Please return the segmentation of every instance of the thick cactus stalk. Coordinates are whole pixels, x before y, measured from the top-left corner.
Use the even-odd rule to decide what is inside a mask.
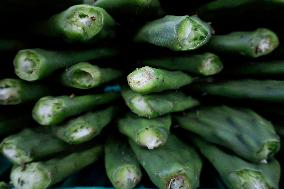
[[[171,70],[178,70],[190,73],[190,74],[207,76],[214,75],[218,73],[223,69],[223,65],[219,57],[216,55],[212,53],[204,53],[202,54],[198,54],[190,56],[165,57],[156,58],[152,59],[146,59],[141,61],[142,64],[156,68],[161,68]]]
[[[113,102],[114,100],[118,99],[119,95],[118,93],[105,93],[103,94],[92,95],[74,96],[76,97],[69,96],[65,96],[53,97],[49,96],[41,98],[35,105],[32,112],[33,117],[39,124],[47,126],[58,124],[65,120],[66,118],[77,115],[84,112],[91,110],[95,107],[101,105]]]
[[[70,149],[69,145],[53,136],[50,132],[43,129],[24,129],[24,130],[14,135],[12,135],[4,139],[1,144],[1,153],[8,159],[15,164],[21,165],[48,157],[67,150]]]
[[[198,101],[189,96],[187,96],[181,92],[169,92],[157,94],[142,95],[138,93],[136,93],[131,90],[126,88],[122,91],[122,95],[126,104],[130,109],[133,112],[139,116],[144,117],[150,118],[154,118],[160,116],[170,113],[183,111],[190,108],[197,106],[199,103]]]
[[[106,144],[105,147],[105,164],[106,170],[108,177],[115,188],[120,189],[131,189],[135,187],[141,180],[142,174],[139,164],[127,141],[123,139],[115,138],[116,137],[110,139],[108,139]]]
[[[212,107],[202,108],[177,117],[177,121],[181,127],[190,131],[200,136],[205,140],[225,147],[251,162],[260,163],[266,163],[280,150],[280,140],[274,129],[272,124],[251,110],[247,109],[236,109],[225,106],[216,106]]]
[[[195,16],[176,16],[168,15],[164,17],[150,22],[143,26],[137,33],[134,40],[140,42],[149,43],[158,46],[168,48],[175,51],[187,51],[196,49],[202,46],[207,43],[211,36],[211,27],[206,23],[201,20]]]
[[[136,156],[140,163],[146,171],[148,175],[152,181],[158,188],[163,189],[177,189],[181,188],[186,189],[196,189],[199,185],[199,176],[201,171],[202,163],[201,159],[197,153],[192,147],[187,145],[182,142],[177,138],[175,136],[171,135],[165,145],[159,148],[153,150],[149,150],[142,147],[138,145],[134,142],[130,141],[131,146]]]
[[[15,166],[12,171],[10,177],[13,184],[17,189],[46,189],[55,184],[61,181],[67,177],[96,161],[102,152],[102,147],[98,145],[91,148],[79,152],[75,152],[68,155],[48,160],[49,161],[36,162],[25,165],[25,167],[19,166]]]
[[[61,125],[55,126],[53,127],[53,131],[57,137],[66,142],[70,144],[78,144],[83,143],[89,141],[100,134],[103,129],[109,124],[114,117],[117,111],[114,107],[110,107],[105,109],[97,111],[92,112],[88,112],[78,117],[72,119],[65,123]]]
[[[229,154],[224,152],[215,146],[198,138],[194,138],[194,142],[201,152],[212,164],[216,169],[220,175],[222,179],[229,189],[278,189],[279,182],[280,178],[280,165],[277,160],[273,160],[266,164],[256,164],[248,162],[242,159],[235,155]]]
[[[171,120],[171,116],[169,115],[153,119],[143,118],[133,115],[128,115],[128,116],[119,120],[118,125],[119,131],[123,134],[127,136],[139,145],[145,147],[149,149],[152,149],[157,148],[165,144],[168,138],[170,132]]]

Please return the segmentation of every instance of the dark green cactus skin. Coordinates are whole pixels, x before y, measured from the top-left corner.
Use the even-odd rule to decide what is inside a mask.
[[[191,55],[193,56],[186,56],[168,57],[164,57],[149,59],[141,60],[140,62],[145,65],[157,68],[161,68],[171,70],[178,70],[190,73],[190,74],[207,76],[212,75],[214,75],[218,73],[223,69],[223,65],[219,57],[215,54],[206,52],[206,53]]]
[[[108,139],[105,145],[105,166],[108,177],[112,183],[115,188],[122,189],[129,189],[133,188],[141,181],[142,175],[141,169],[139,163],[129,145],[127,140],[114,136],[115,137],[108,138]]]
[[[8,159],[15,164],[21,165],[38,160],[45,158],[70,149],[69,145],[66,143],[53,136],[51,132],[43,129],[31,129],[27,128],[17,134],[11,135],[3,140],[0,146],[2,154]]]
[[[91,140],[95,137],[99,135],[104,128],[110,123],[115,116],[117,111],[115,107],[110,107],[105,109],[96,111],[88,112],[80,116],[67,121],[61,125],[56,126],[52,127],[52,130],[55,135],[59,138],[67,143],[72,144],[80,144]]]
[[[14,166],[11,172],[10,178],[13,184],[16,188],[25,189],[46,189],[55,184],[63,180],[74,173],[79,171],[83,168],[95,162],[99,158],[102,153],[103,149],[101,145],[94,145],[87,149],[71,153],[67,155],[54,158],[46,161],[35,162],[25,165],[25,169],[21,166]],[[30,179],[32,178],[38,178],[36,179]]]
[[[194,137],[193,142],[198,147],[201,152],[212,164],[216,169],[220,175],[222,179],[229,189],[260,189],[278,189],[280,178],[280,165],[277,160],[273,159],[273,160],[265,164],[256,164],[246,161],[239,157],[235,155],[226,153],[212,144],[209,143],[197,137]]]
[[[201,85],[195,86],[193,88],[198,91],[208,94],[216,96],[225,97],[229,99],[244,99],[261,101],[272,102],[277,102],[282,103],[284,99],[284,81],[278,80],[264,80],[244,79],[239,80],[230,80],[218,82],[209,83],[205,83]]]
[[[49,126],[61,123],[66,119],[72,116],[78,115],[81,113],[86,112],[91,110],[97,106],[105,104],[110,103],[119,98],[119,93],[104,93],[100,94],[89,95],[75,96],[56,96],[58,97],[47,96],[40,99],[38,101],[35,105],[32,112],[33,117],[38,123],[42,125]]]
[[[280,139],[274,129],[272,124],[251,110],[247,109],[236,109],[225,106],[216,106],[214,107],[208,107],[199,109],[195,111],[186,113],[185,115],[177,116],[176,118],[180,126],[200,136],[204,139],[210,142],[221,145],[233,151],[240,156],[250,161],[257,163],[266,162],[274,156],[280,149]]]
[[[142,147],[131,141],[130,142],[132,149],[136,155],[137,158],[142,166],[146,171],[152,181],[158,188],[163,189],[174,189],[179,187],[186,189],[196,189],[199,185],[199,177],[202,165],[202,161],[196,151],[190,146],[185,144],[176,137],[171,134],[166,144],[159,148],[153,150],[149,150]]]
[[[254,31],[246,31],[234,32],[224,35],[219,35],[213,36],[209,42],[207,43],[207,47],[213,52],[223,53],[227,54],[240,55],[255,58],[269,54],[277,48],[279,44],[279,40],[277,35],[272,31],[268,29],[264,28],[259,28]]]
[[[127,88],[126,88],[122,91],[122,95],[126,104],[130,109],[133,112],[139,116],[149,118],[153,118],[161,116],[170,113],[183,111],[185,110],[196,106],[199,105],[199,101],[189,96],[188,96],[181,92],[167,92],[155,94],[143,95],[135,92]]]

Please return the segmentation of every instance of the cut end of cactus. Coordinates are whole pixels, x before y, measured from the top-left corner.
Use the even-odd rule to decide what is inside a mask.
[[[137,139],[139,144],[142,146],[147,147],[149,150],[157,148],[161,146],[166,143],[167,137],[164,133],[161,133],[161,131],[156,129],[150,128],[146,128],[144,129],[138,133]]]
[[[20,78],[27,81],[34,81],[40,79],[39,71],[44,61],[42,57],[39,54],[32,50],[26,49],[28,50],[23,50],[19,51],[14,60],[14,64],[15,70],[16,75]]]
[[[210,39],[211,35],[211,29],[209,25],[201,20],[197,17],[192,17],[186,16],[180,23],[177,29],[178,40],[176,46],[176,50],[180,50],[183,51],[196,49],[204,45]]]
[[[0,104],[5,105],[17,104],[21,103],[22,99],[21,98],[21,84],[19,80],[13,79],[2,79],[4,80],[0,80]]]
[[[75,127],[74,124],[70,125],[72,127],[67,133],[65,137],[67,138],[67,142],[73,144],[78,144],[84,142],[85,142],[91,139],[96,133],[95,129],[88,127],[88,123],[84,122],[80,123],[75,123],[76,125]]]
[[[147,100],[142,96],[138,96],[131,99],[131,105],[130,107],[133,112],[140,116],[147,117],[152,117],[153,111],[152,109],[147,102]]]
[[[247,169],[239,171],[235,172],[234,172],[230,174],[231,182],[234,183],[236,188],[249,189],[270,189],[273,187],[270,187],[266,181],[265,177],[259,172],[257,171]]]
[[[30,164],[23,166],[25,167],[20,166],[13,169],[11,173],[11,180],[15,188],[28,189],[46,189],[51,183],[50,175],[49,174],[40,164],[41,163],[32,163]]]
[[[221,61],[218,56],[211,54],[213,55],[208,56],[203,62],[200,66],[199,68],[200,72],[201,73],[206,76],[208,76],[213,75],[218,73],[223,69],[223,65]]]
[[[261,157],[260,163],[268,163],[266,162],[270,159],[279,151],[280,147],[280,142],[278,141],[268,141],[270,142],[266,142],[261,149],[257,154],[257,157]]]
[[[253,48],[254,46],[254,53],[253,57],[258,57],[266,55],[270,53],[276,49],[279,45],[279,40],[276,34],[273,32],[267,29],[262,28],[255,31],[254,39],[252,39],[252,43],[254,43]]]
[[[139,68],[134,71],[127,76],[128,83],[131,89],[136,92],[139,93],[145,94],[154,87],[157,79],[157,77],[155,73],[155,69],[148,66],[144,66],[146,67]]]
[[[97,66],[92,65],[88,63],[80,63],[70,68],[70,72],[68,75],[68,79],[69,77],[72,82],[74,87],[82,89],[89,89],[98,86],[100,83],[101,74]]]
[[[116,188],[133,188],[140,182],[142,175],[142,174],[139,169],[135,166],[131,165],[124,165],[116,170],[113,175],[114,181],[113,185],[118,187]]]
[[[44,125],[50,125],[57,124],[57,118],[60,113],[60,116],[64,105],[62,101],[61,100],[55,99],[52,97],[43,97],[37,102],[33,110],[33,117],[39,124]]]
[[[176,177],[171,179],[169,183],[167,188],[170,189],[192,189],[191,185],[189,181],[186,177],[182,176],[176,176]]]
[[[14,143],[10,143],[7,141],[8,142],[4,142],[2,146],[2,154],[8,159],[12,162],[16,164],[21,165],[32,161],[31,157],[27,154],[26,153],[26,152],[22,150],[17,148],[18,147],[13,144]]]
[[[102,10],[101,8],[89,5],[77,5],[70,7],[66,12],[66,14],[63,20],[64,24],[63,25],[64,28],[62,28],[64,32],[65,37],[70,41],[75,41],[86,42],[93,39],[101,30],[103,27],[103,16],[101,12]]]

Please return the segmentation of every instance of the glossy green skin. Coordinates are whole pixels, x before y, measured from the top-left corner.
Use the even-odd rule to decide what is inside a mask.
[[[3,137],[7,136],[12,133],[18,131],[19,131],[24,128],[30,126],[32,122],[32,120],[30,116],[26,116],[22,115],[18,117],[13,116],[3,114],[5,115],[1,115],[0,122],[0,138]]]
[[[190,73],[191,74],[208,76],[210,75],[214,75],[218,73],[223,69],[223,65],[220,59],[217,55],[210,53],[205,53],[201,54],[198,54],[190,56],[167,57],[161,57],[159,58],[142,60],[141,63],[145,65],[157,68],[161,68],[171,70],[178,70]]]
[[[115,56],[118,52],[116,50],[108,48],[96,48],[98,49],[93,49],[77,51],[52,51],[41,49],[28,49],[20,50],[14,58],[14,62],[15,72],[17,76],[24,80],[31,81],[35,81],[46,77],[50,75],[56,71],[56,70],[68,67],[82,61],[86,61],[103,58]],[[28,61],[31,65],[25,67],[25,61]]]
[[[191,97],[184,94],[180,92],[167,92],[158,94],[142,95],[138,93],[136,93],[131,90],[127,88],[126,88],[122,90],[122,95],[126,104],[130,109],[131,111],[139,116],[149,118],[153,118],[161,116],[170,113],[183,111],[185,110],[196,106],[199,105],[199,102]],[[144,105],[145,103],[145,109],[139,107],[139,104],[136,104],[135,101],[143,102]]]
[[[80,62],[64,70],[64,71],[61,76],[61,83],[66,86],[68,86],[74,88],[84,89],[88,89],[100,86],[103,84],[113,80],[117,79],[122,76],[122,71],[110,68],[101,68],[95,65],[93,65],[87,62]]]
[[[169,71],[162,69],[158,69],[147,66],[141,68],[139,68],[129,74],[127,77],[128,84],[133,91],[143,94],[147,94],[157,92],[162,92],[162,91],[178,89],[182,87],[191,83],[192,82],[192,78],[188,75],[180,71]]]
[[[19,79],[5,78],[7,79],[4,79],[0,80],[0,104],[3,105],[15,105],[24,103],[36,100],[43,96],[48,95],[51,91],[41,84],[35,83],[31,83],[23,81]],[[10,92],[6,91],[9,90],[14,90]]]
[[[46,34],[51,36],[62,37],[66,40],[70,42],[82,42],[84,43],[96,41],[100,39],[105,39],[114,36],[114,27],[116,24],[112,17],[102,8],[89,5],[75,5],[70,7],[62,12],[55,15],[51,17],[43,27],[42,32]]]
[[[194,138],[194,142],[201,152],[211,163],[214,166],[229,189],[257,189],[260,187],[254,182],[249,180],[250,177],[245,178],[241,178],[237,176],[239,174],[248,173],[248,171],[252,171],[252,173],[259,178],[259,183],[263,183],[266,187],[261,187],[261,189],[278,189],[280,178],[281,173],[280,172],[280,164],[275,159],[270,162],[266,164],[256,164],[246,161],[235,155],[230,154],[226,153],[215,146],[198,138]],[[242,184],[242,179],[245,179],[247,183],[253,183],[251,184]]]
[[[146,13],[146,15],[150,13],[158,16],[159,15],[163,15],[164,11],[161,7],[159,0],[98,0],[93,4],[96,6],[104,8],[107,11],[112,14],[117,15],[139,16],[144,16]]]
[[[259,163],[264,163],[273,157],[280,149],[280,139],[274,129],[272,124],[251,110],[247,109],[235,109],[225,106],[217,106],[211,107],[201,108],[193,112],[189,112],[184,115],[176,117],[178,123],[181,127],[194,133],[200,136],[205,140],[225,147],[231,150],[240,156],[252,162]]]
[[[264,28],[258,28],[257,30],[244,32],[244,31],[237,32],[233,32],[225,35],[217,35],[213,36],[209,42],[207,43],[207,47],[210,51],[218,53],[224,53],[238,55],[255,58],[269,54],[277,48],[279,44],[279,40],[277,35],[272,31],[268,29]],[[262,45],[264,41],[268,42],[270,44],[268,46]]]
[[[139,134],[146,131],[146,132],[150,130],[151,131],[155,133],[158,138],[163,142],[157,146],[155,146],[155,148],[164,145],[166,142],[170,133],[170,128],[172,123],[170,115],[165,116],[156,118],[154,119],[142,118],[131,114],[126,117],[119,120],[118,125],[119,131],[131,139],[139,145],[144,147],[148,147],[142,142],[144,141],[140,141]]]
[[[148,23],[142,27],[140,29],[135,36],[134,40],[137,42],[141,42],[148,43],[158,46],[168,48],[174,51],[184,51],[193,50],[198,48],[204,45],[211,37],[211,29],[209,25],[201,20],[195,16],[176,16],[168,15],[164,17],[153,21]]]
[[[190,184],[192,189],[196,189],[199,185],[199,177],[201,170],[202,162],[199,156],[195,150],[190,146],[185,144],[176,137],[171,134],[169,138],[165,145],[159,148],[152,150],[148,150],[141,147],[132,141],[130,141],[131,147],[143,168],[145,169],[152,182],[160,189],[168,189],[170,184],[173,179],[181,177],[185,178]]]
[[[103,129],[104,128],[109,124],[114,117],[116,113],[116,109],[114,107],[110,107],[105,109],[93,112],[88,112],[78,117],[72,119],[62,125],[57,126],[53,127],[53,131],[57,137],[66,142],[70,144],[78,144],[86,142],[91,140],[95,137],[100,134]],[[87,133],[86,133],[80,137],[74,137],[73,135],[77,132],[85,129],[89,132]]]
[[[49,132],[44,130],[28,129],[24,129],[24,130],[16,134],[10,136],[4,139],[0,145],[1,149],[1,153],[8,159],[15,164],[21,165],[38,160],[42,159],[67,150],[69,145],[60,140],[55,137]],[[7,149],[13,149],[17,152],[12,157],[7,153],[5,153]]]
[[[35,105],[32,112],[33,117],[38,123],[42,125],[49,126],[61,123],[66,119],[72,116],[78,115],[81,113],[91,110],[97,106],[110,103],[119,98],[119,93],[104,93],[102,94],[91,95],[75,96],[76,97],[68,96],[63,96],[53,97],[49,96],[41,98]]]
[[[68,155],[51,159],[47,161],[38,162],[30,163],[32,164],[27,164],[25,170],[20,166],[15,166],[12,170],[10,177],[13,184],[16,188],[28,188],[24,185],[28,185],[30,189],[45,189],[63,180],[67,177],[87,166],[95,162],[99,157],[102,153],[102,146],[96,145],[93,147],[85,150],[72,153]],[[27,178],[27,173],[31,173],[36,179],[38,174],[44,174],[46,177],[41,180]]]
[[[211,2],[210,2],[207,4],[206,4],[200,8],[199,12],[200,12],[219,11],[232,8],[238,8],[244,6],[249,6],[256,3],[260,3],[270,5],[268,4],[277,5],[283,5],[284,3],[284,1],[282,0],[240,0],[236,1],[226,0],[215,0]]]
[[[137,160],[127,141],[113,137],[108,139],[105,145],[105,166],[107,175],[114,187],[118,189],[129,189],[133,188],[141,181],[142,175],[141,169]],[[123,178],[123,174],[120,172],[122,168],[126,168],[130,169],[130,172],[134,174],[134,178],[127,182],[125,178]]]
[[[254,62],[243,65],[240,66],[240,65],[233,67],[226,72],[229,74],[241,75],[264,76],[280,76],[284,74],[284,61],[282,60],[273,60],[275,61],[259,62]]]
[[[0,182],[0,189],[9,189],[9,186],[4,182]]]
[[[277,102],[282,103],[284,99],[284,81],[276,80],[261,80],[245,79],[240,80],[229,80],[222,82],[204,84],[194,87],[197,90],[211,95],[224,97],[234,99],[246,99],[263,101],[272,102]]]

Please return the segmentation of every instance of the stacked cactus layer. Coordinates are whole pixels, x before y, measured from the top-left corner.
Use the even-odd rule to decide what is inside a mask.
[[[281,165],[284,155],[281,145],[284,135],[284,47],[281,46],[284,34],[283,22],[284,18],[284,0],[187,0],[95,0],[52,0],[48,1],[28,0],[0,1],[0,19],[1,23],[0,54],[1,67],[0,74],[0,145],[1,159],[5,158],[9,161],[5,163],[0,162],[0,188],[33,189],[42,189],[58,187],[71,176],[83,174],[82,171],[100,163],[104,168],[100,174],[106,174],[109,184],[118,189],[129,189],[142,186],[164,189],[193,189],[208,187],[208,183],[216,179],[229,189],[281,189]]]

